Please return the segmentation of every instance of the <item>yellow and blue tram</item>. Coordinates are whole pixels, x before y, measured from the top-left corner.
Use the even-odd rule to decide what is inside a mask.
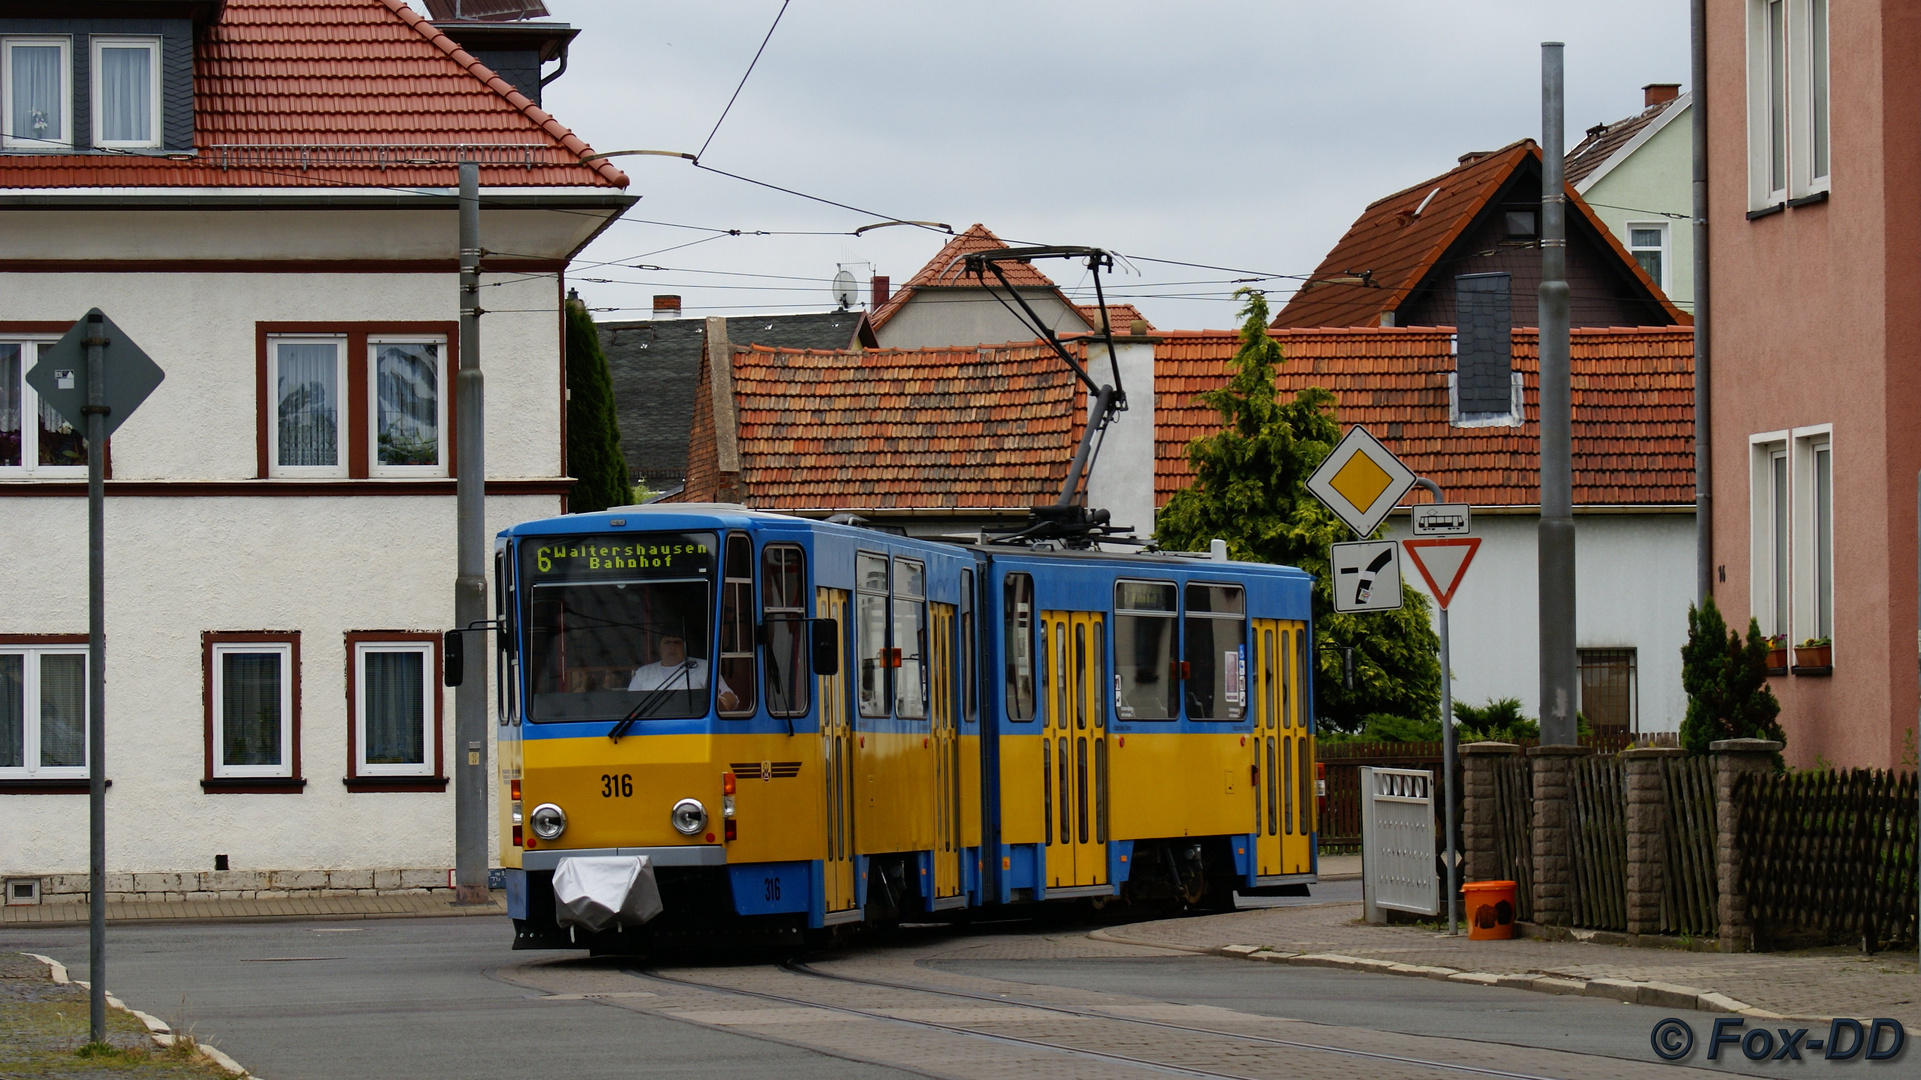
[[[1316,777],[1310,666],[1310,576],[1296,569],[1175,554],[955,544],[723,505],[663,504],[531,521],[502,531],[495,546],[502,846],[518,948],[578,947],[581,937],[556,923],[552,876],[566,858],[645,854],[669,923],[729,919],[805,929],[1072,898],[1228,908],[1235,892],[1296,891],[1316,878]]]

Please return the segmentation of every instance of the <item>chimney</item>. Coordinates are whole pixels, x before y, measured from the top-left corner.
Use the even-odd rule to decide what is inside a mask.
[[[1464,166],[1487,157],[1494,153],[1491,151],[1470,151],[1459,156],[1458,160],[1458,164]]]
[[[1644,108],[1648,108],[1674,100],[1679,96],[1679,83],[1652,83],[1644,86]]]
[[[876,310],[888,302],[890,298],[890,278],[885,275],[873,275],[870,284],[870,306]]]
[[[681,297],[677,295],[654,295],[653,300],[653,319],[679,319],[681,314]]]

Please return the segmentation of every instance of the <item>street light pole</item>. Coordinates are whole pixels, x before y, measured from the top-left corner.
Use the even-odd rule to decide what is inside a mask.
[[[1563,155],[1564,71],[1562,42],[1545,42],[1542,46],[1543,115],[1541,256],[1542,272],[1538,307],[1540,382],[1539,417],[1540,447],[1540,516],[1538,528],[1538,581],[1541,744],[1574,745],[1577,741],[1575,677],[1575,531],[1571,507],[1571,421],[1569,291],[1566,276],[1565,208]]]
[[[478,164],[468,159],[459,164],[459,209],[458,216],[460,337],[458,370],[454,381],[457,422],[457,563],[455,625],[462,633],[486,621],[485,536],[484,388],[479,350],[479,225]],[[482,660],[455,689],[455,903],[470,904],[488,903],[486,838],[489,781],[487,745],[486,648],[471,651]]]
[[[89,789],[89,1004],[90,1044],[106,1042],[105,875],[105,790],[106,786],[104,700],[105,627],[104,608],[104,478],[106,423],[110,410],[106,403],[105,349],[108,343],[103,314],[95,308],[86,317],[87,402],[83,408],[88,466],[89,571],[88,735]]]

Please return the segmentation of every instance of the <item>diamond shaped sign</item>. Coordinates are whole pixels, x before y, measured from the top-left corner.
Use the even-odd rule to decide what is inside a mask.
[[[1325,504],[1360,537],[1367,538],[1414,484],[1415,476],[1400,460],[1361,426],[1355,425],[1307,481],[1307,489]]]
[[[75,324],[58,342],[39,351],[39,360],[25,377],[44,403],[84,434],[86,430],[84,410],[88,398],[87,341],[97,331],[103,341],[104,395],[108,412],[104,417],[106,435],[110,437],[164,379],[164,373],[139,346],[96,308]]]

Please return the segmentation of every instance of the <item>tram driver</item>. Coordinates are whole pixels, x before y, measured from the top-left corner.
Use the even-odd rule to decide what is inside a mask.
[[[659,638],[657,644],[658,661],[637,668],[626,688],[630,691],[642,692],[665,689],[705,690],[708,685],[708,660],[687,655],[685,637],[669,634]],[[738,698],[724,678],[720,680],[718,706],[721,711],[732,711],[739,706]]]

